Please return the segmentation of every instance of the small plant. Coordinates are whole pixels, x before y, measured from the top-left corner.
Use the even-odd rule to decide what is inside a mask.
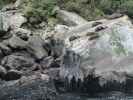
[[[10,3],[12,3],[16,1],[14,0],[0,0],[0,9],[4,7],[6,5]]]
[[[22,8],[23,6],[23,11],[26,17],[28,18],[32,17],[39,21],[46,20],[50,17],[53,16],[54,16],[55,12],[54,14],[53,10],[56,5],[56,0],[24,0],[23,3]]]
[[[100,0],[99,4],[97,4],[97,7],[103,11],[104,12],[106,13],[104,14],[111,14],[117,11],[117,12],[124,13],[130,16],[131,18],[133,15],[133,0]]]
[[[73,12],[75,12],[86,19],[87,20],[93,20],[101,18],[104,14],[100,9],[97,9],[97,1],[100,1],[98,0],[56,0],[59,2],[58,5],[59,6],[63,9]]]

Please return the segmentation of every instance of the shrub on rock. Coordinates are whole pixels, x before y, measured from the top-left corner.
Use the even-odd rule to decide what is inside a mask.
[[[23,10],[26,17],[30,18],[34,18],[38,20],[36,21],[47,20],[48,18],[48,17],[52,16],[56,13],[53,12],[53,10],[56,4],[56,0],[24,0],[22,5],[24,10]]]

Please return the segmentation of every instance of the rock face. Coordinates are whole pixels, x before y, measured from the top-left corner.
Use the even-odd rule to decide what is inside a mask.
[[[62,10],[57,10],[57,16],[67,25],[57,25],[54,30],[52,34],[45,36],[49,33],[44,34],[45,38],[21,26],[27,21],[21,13],[16,10],[9,9],[4,11],[0,12],[0,90],[2,90],[0,93],[0,100],[72,100],[68,98],[57,93],[64,92],[77,92],[88,93],[88,94],[111,91],[117,91],[128,92],[133,90],[132,82],[133,72],[133,56],[133,43],[132,45],[133,37],[133,26],[131,22],[127,16],[115,16],[118,18],[111,18],[88,22],[77,15],[73,13]],[[18,6],[20,1],[18,0],[18,4],[16,2],[16,7]]]
[[[32,67],[34,64],[34,60],[31,56],[30,58],[30,55],[24,52],[20,52],[22,53],[19,52],[18,53],[14,53],[8,56],[4,57],[2,61],[2,65],[7,67],[7,69],[12,69],[21,70],[25,68]]]
[[[75,13],[64,11],[66,10],[57,10],[56,13],[57,13],[57,17],[63,21],[66,25],[71,26],[75,26],[80,25],[86,23],[87,23],[87,21]]]
[[[3,34],[3,32],[7,32],[9,28],[9,24],[8,26],[9,22],[8,24],[6,17],[5,19],[6,15],[4,13],[0,13],[0,30]]]
[[[21,27],[22,24],[27,22],[27,19],[24,17],[23,16],[21,13],[17,13],[13,15],[12,15],[9,20],[10,26],[12,26],[12,28],[17,28]]]
[[[45,47],[44,46],[45,43],[43,41],[41,37],[37,36],[31,36],[28,41],[28,43],[27,47],[28,51],[34,55],[37,59],[42,59],[43,57],[47,57],[48,55],[48,53]]]
[[[72,80],[74,77],[77,81],[78,79],[82,80],[85,79],[89,76],[87,75],[91,75],[92,79],[98,78],[97,79],[97,84],[95,87],[99,88],[101,91],[105,89],[114,90],[125,91],[129,89],[129,87],[132,88],[132,86],[127,87],[127,85],[131,82],[132,78],[131,79],[132,73],[132,64],[133,66],[132,59],[132,31],[132,25],[130,21],[131,20],[128,20],[127,16],[123,16],[123,17],[116,19],[103,21],[103,24],[99,24],[89,29],[80,30],[78,30],[83,28],[81,27],[85,25],[78,26],[67,32],[64,36],[66,47],[68,49],[72,52],[80,56],[75,58],[75,55],[71,54],[70,56],[70,52],[66,53],[63,58],[63,62],[61,66],[60,75],[66,78]],[[106,27],[98,31],[96,29],[100,27]],[[88,81],[84,80],[86,84],[87,82]],[[90,80],[90,85],[92,81],[93,80]],[[122,87],[126,87],[123,90]],[[129,83],[129,79],[130,77],[130,81]]]
[[[17,49],[15,48],[20,49],[25,48],[25,47],[27,44],[25,41],[14,35],[9,39],[8,38],[8,42],[7,40],[3,41],[3,43],[11,47],[12,48]]]
[[[8,31],[9,27],[12,28],[17,28],[21,27],[22,24],[28,21],[25,19],[27,18],[23,17],[23,14],[14,12],[12,11],[8,11],[6,12],[0,12],[1,25],[1,29],[2,27],[4,31]]]

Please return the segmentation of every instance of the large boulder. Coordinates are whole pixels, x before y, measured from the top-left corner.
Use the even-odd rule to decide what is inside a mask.
[[[26,49],[27,42],[15,35],[13,35],[9,38],[5,39],[1,38],[2,39],[0,44],[1,56],[2,58],[2,55],[8,55],[12,53],[14,49],[15,50],[19,50]]]
[[[133,37],[133,27],[131,22],[126,15],[122,17],[117,19],[109,20],[107,20],[102,24],[96,26],[89,29],[77,31],[75,29],[75,33],[73,30],[73,34],[66,33],[65,36],[65,43],[67,48],[71,53],[73,52],[77,55],[79,55],[78,59],[81,59],[76,61],[75,57],[74,56],[76,55],[72,55],[69,57],[70,53],[66,52],[65,56],[63,57],[64,59],[61,67],[60,74],[62,76],[65,78],[72,79],[74,76],[76,80],[79,79],[81,80],[88,77],[86,76],[92,74],[91,79],[97,78],[97,82],[96,82],[98,89],[99,87],[114,90],[122,90],[122,86],[126,86],[123,90],[127,89],[128,84],[129,85],[128,90],[130,87],[132,91],[132,85],[131,87],[129,83],[133,81],[132,76],[132,68],[133,64],[132,61],[133,47],[132,43]],[[104,28],[96,32],[96,28],[98,28],[102,26],[106,26],[106,28]],[[93,83],[93,80],[89,81]],[[83,77],[80,76],[82,75]],[[85,79],[84,82],[86,81]]]
[[[63,21],[66,25],[71,26],[81,25],[82,24],[87,23],[87,21],[80,16],[73,12],[69,12],[64,10],[58,10],[56,11],[57,15],[57,19],[58,18]]]
[[[16,0],[16,2],[14,4],[15,7],[18,8],[21,6],[22,2],[21,0]]]
[[[19,13],[15,13],[15,14],[9,17],[9,23],[12,28],[16,28],[17,26],[17,28],[21,27],[21,25],[27,22],[27,19],[22,15],[24,14]]]
[[[31,31],[27,29],[21,28],[17,28],[12,31],[11,32],[12,34],[16,34],[16,36],[17,36],[23,40],[28,41],[29,36],[31,35]]]
[[[2,58],[4,55],[7,55],[11,53],[12,52],[11,48],[10,48],[6,45],[4,43],[0,43],[0,50],[1,52],[0,53]]]
[[[0,30],[6,31],[6,32],[10,29],[8,28],[12,28],[12,29],[21,27],[22,24],[27,22],[27,20],[23,15],[23,14],[16,11],[15,11],[11,10],[13,11],[0,12],[0,24],[1,22],[0,26]]]
[[[4,39],[2,43],[7,46],[14,49],[22,49],[26,48],[27,42],[26,42],[17,36],[15,35],[14,35],[10,38],[5,40]]]
[[[46,47],[45,49],[45,44],[43,39],[38,35],[32,35],[34,36],[30,36],[28,42],[27,47],[26,47],[29,53],[30,53],[38,60],[42,59],[43,58],[48,56],[48,53]]]
[[[5,56],[2,61],[1,63],[7,70],[14,69],[19,70],[23,70],[23,72],[26,68],[27,70],[30,69],[34,64],[34,60],[28,53],[24,52],[17,52],[19,53],[14,53],[8,56]]]
[[[9,21],[8,23],[6,16],[7,18],[6,14],[1,12],[0,15],[0,32],[2,36],[4,34],[8,31],[9,27]]]

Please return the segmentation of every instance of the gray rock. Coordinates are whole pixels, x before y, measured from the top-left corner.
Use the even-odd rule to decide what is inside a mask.
[[[99,30],[96,34],[95,29],[97,28],[102,25],[98,25],[97,25],[92,28],[87,28],[90,23],[83,25],[81,25],[82,27],[77,27],[74,29],[70,30],[66,33],[64,33],[64,38],[60,38],[65,40],[65,44],[66,50],[64,55],[63,56],[60,71],[60,77],[64,79],[72,80],[74,77],[77,81],[79,79],[83,80],[84,83],[90,85],[88,89],[92,87],[101,88],[107,90],[109,90],[108,89],[121,91],[123,87],[126,88],[130,89],[131,86],[128,87],[133,80],[132,79],[133,76],[132,71],[132,64],[133,66],[132,59],[132,53],[133,55],[132,44],[133,37],[132,35],[133,31],[131,22],[126,15],[122,17],[117,19],[109,20],[104,20],[104,24],[101,24],[104,26],[108,26],[102,30]],[[89,84],[94,84],[94,82],[96,86],[91,85]],[[84,28],[83,26],[87,25]],[[92,22],[91,25],[93,24]],[[88,84],[87,82],[88,79]]]
[[[0,31],[1,35],[3,35],[8,31],[9,27],[9,23],[6,17],[8,16],[4,13],[0,12]]]
[[[35,25],[39,23],[39,20],[35,17],[30,17],[29,20],[30,24]]]
[[[34,36],[30,36],[28,41],[27,48],[28,52],[32,54],[34,56],[35,56],[36,59],[41,59],[48,56],[48,52],[47,51],[45,47],[44,49],[44,44],[45,44],[43,39],[39,36],[37,35],[32,35]]]
[[[119,18],[123,16],[123,14],[118,13],[114,13],[111,15],[106,16],[107,19],[114,19]]]
[[[27,43],[23,40],[15,35],[12,36],[12,37],[3,41],[2,44],[5,46],[7,46],[14,49],[24,49],[26,47]]]
[[[14,29],[15,28],[20,28],[22,24],[26,23],[27,21],[27,19],[22,15],[24,14],[18,13],[13,14],[15,15],[10,16],[8,20],[9,22],[10,27]]]
[[[50,48],[51,54],[54,58],[56,58],[60,57],[63,53],[64,47],[65,49],[64,41],[59,39],[56,39],[52,37],[53,38],[49,38],[47,41],[49,42],[47,42],[48,46],[46,47]]]
[[[43,69],[50,68],[52,64],[54,61],[53,57],[47,57],[45,58],[40,61],[40,65],[41,65]]]
[[[60,78],[60,74],[59,76],[60,70],[60,68],[51,68],[49,69],[44,71],[44,73],[49,75],[51,79],[55,79],[59,80]]]
[[[31,31],[27,29],[21,28],[17,28],[13,30],[12,33],[12,34],[16,34],[16,36],[17,36],[23,40],[28,41],[29,36],[31,35]]]
[[[71,26],[75,26],[80,25],[88,22],[80,16],[75,13],[70,12],[63,10],[57,10],[56,13],[57,13],[57,17],[65,23],[66,25]]]
[[[24,52],[17,52],[19,53],[14,53],[10,55],[4,57],[1,63],[4,67],[5,65],[5,68],[9,70],[9,69],[24,70],[27,68],[28,71],[28,68],[32,67],[34,64],[34,60],[28,53]]]
[[[18,13],[17,11],[7,11],[5,12],[0,12],[0,30],[6,31],[6,33],[9,29],[10,28],[14,29],[15,28],[20,28],[22,24],[27,22],[27,20],[23,15],[22,13]]]
[[[98,25],[102,24],[102,22],[94,22],[92,25],[92,27],[94,27]]]
[[[0,43],[1,56],[2,55],[7,55],[11,53],[12,52],[11,48],[10,48],[4,43]]]
[[[62,34],[60,33],[65,34],[68,30],[69,32],[69,27],[65,25],[56,25],[54,30],[56,33],[57,34],[59,33]]]
[[[21,0],[16,0],[16,2],[14,4],[15,7],[18,8],[21,6],[22,2]]]
[[[71,27],[69,27],[65,25],[56,25],[54,29],[54,33],[52,34],[51,32],[52,37],[53,35],[55,39],[59,39],[64,40],[66,38],[65,34],[66,36],[69,31],[70,29],[71,31]],[[46,34],[50,35],[47,33],[46,33]]]

